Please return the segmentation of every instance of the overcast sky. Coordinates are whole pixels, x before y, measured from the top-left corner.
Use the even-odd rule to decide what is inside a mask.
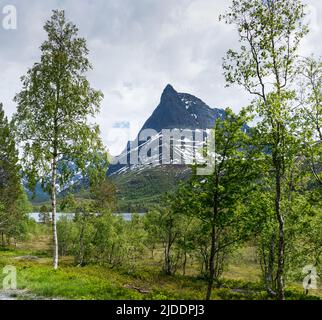
[[[223,56],[228,49],[238,46],[235,29],[218,21],[219,14],[225,11],[230,1],[214,0],[47,0],[0,0],[0,15],[1,21],[5,16],[2,12],[5,5],[14,5],[17,10],[17,30],[6,30],[0,26],[0,99],[4,104],[7,114],[11,116],[16,107],[12,99],[21,87],[20,78],[34,62],[39,60],[40,52],[39,47],[46,36],[43,27],[44,22],[50,17],[52,9],[65,9],[67,17],[78,26],[80,35],[86,38],[90,52],[90,59],[94,68],[89,75],[92,86],[103,91],[105,97],[101,107],[101,113],[97,120],[101,127],[102,135],[112,154],[117,154],[124,148],[129,132],[132,139],[158,104],[163,89],[169,82],[177,91],[195,94],[210,106],[223,108],[229,106],[237,111],[248,102],[248,97],[238,88],[225,88],[221,65]],[[322,0],[307,0],[311,32],[302,45],[301,54],[306,55],[314,53],[318,56],[322,54]],[[130,130],[117,129],[121,123],[129,123]]]

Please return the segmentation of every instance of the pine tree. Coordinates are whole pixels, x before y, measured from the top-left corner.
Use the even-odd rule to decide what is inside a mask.
[[[2,235],[3,244],[4,246],[4,237],[6,236],[8,241],[11,236],[14,237],[18,236],[21,230],[20,227],[25,217],[26,205],[27,202],[20,181],[20,174],[19,172],[20,168],[18,164],[18,154],[15,143],[13,132],[6,116],[5,115],[2,104],[0,104],[0,231]]]

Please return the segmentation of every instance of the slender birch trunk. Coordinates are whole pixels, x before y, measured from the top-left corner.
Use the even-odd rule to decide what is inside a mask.
[[[58,269],[58,247],[57,226],[57,217],[56,206],[57,208],[56,199],[56,189],[57,169],[57,162],[56,157],[53,158],[52,167],[52,182],[51,189],[52,209],[52,222],[53,242],[53,265],[54,269]]]
[[[281,211],[280,205],[281,199],[281,179],[280,172],[278,172],[276,176],[276,213],[279,226],[279,233],[278,254],[278,258],[277,277],[278,299],[281,300],[285,300],[284,276],[284,265],[285,245],[285,241],[284,220]]]

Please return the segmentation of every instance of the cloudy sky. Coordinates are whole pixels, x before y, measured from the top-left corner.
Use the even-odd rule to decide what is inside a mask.
[[[223,56],[228,49],[238,46],[236,34],[233,28],[218,21],[219,14],[225,11],[230,1],[213,0],[45,0],[0,0],[0,20],[4,20],[3,8],[7,5],[14,5],[17,10],[17,30],[5,30],[0,23],[0,99],[4,104],[7,114],[11,116],[16,107],[12,99],[21,87],[20,78],[34,62],[39,60],[40,52],[39,47],[46,36],[42,28],[45,21],[50,17],[52,9],[65,9],[67,17],[79,27],[80,35],[86,38],[90,52],[90,59],[94,68],[88,76],[94,88],[102,90],[105,96],[100,115],[97,120],[101,127],[102,135],[112,154],[117,154],[123,149],[128,138],[133,138],[157,105],[164,87],[170,82],[178,92],[186,92],[196,95],[212,107],[231,107],[236,111],[248,101],[248,97],[238,88],[225,88],[221,65]],[[314,53],[318,56],[322,53],[322,0],[304,0],[308,5],[311,32],[302,45],[301,54],[306,55]],[[129,123],[130,130],[118,128],[123,123]]]

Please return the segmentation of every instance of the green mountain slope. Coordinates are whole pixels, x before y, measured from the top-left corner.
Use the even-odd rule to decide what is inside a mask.
[[[179,165],[165,165],[167,166],[150,167],[146,167],[142,170],[129,170],[120,174],[115,174],[110,177],[111,181],[115,184],[117,189],[118,209],[120,211],[127,212],[131,212],[135,211],[140,212],[148,210],[151,205],[159,203],[162,196],[167,192],[173,191],[181,181],[187,179],[190,175],[191,171],[187,166]]]

